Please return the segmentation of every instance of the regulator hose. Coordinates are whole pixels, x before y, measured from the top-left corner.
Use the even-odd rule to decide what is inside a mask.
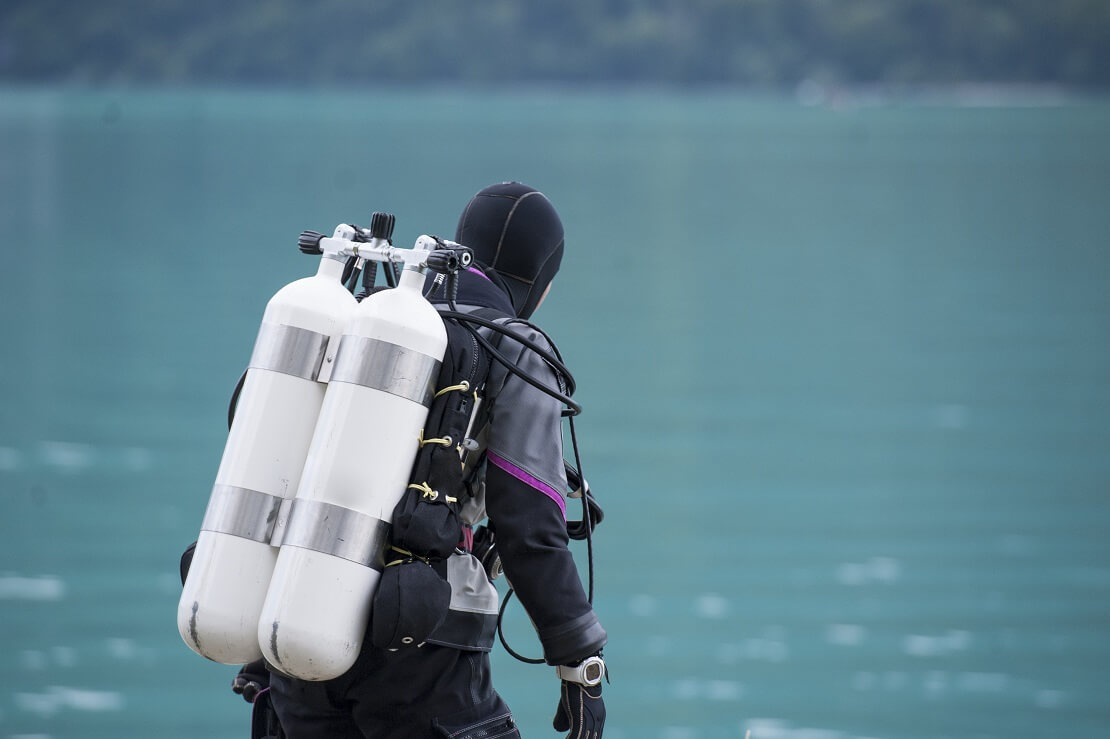
[[[573,377],[556,352],[549,351],[531,340],[517,334],[506,327],[507,323],[521,323],[535,330],[547,339],[552,349],[555,345],[544,332],[529,322],[518,319],[512,319],[504,325],[500,323],[459,311],[453,299],[449,298],[448,304],[452,310],[439,310],[442,317],[456,320],[469,331],[490,356],[510,372],[530,385],[567,406],[563,413],[564,418],[579,415],[582,410],[581,405],[571,398],[576,386]],[[550,387],[517,367],[476,330],[471,324],[481,326],[508,337],[534,352],[547,363],[566,386],[566,392],[561,392]]]

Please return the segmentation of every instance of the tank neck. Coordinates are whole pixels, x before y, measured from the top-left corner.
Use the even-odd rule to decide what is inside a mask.
[[[342,275],[345,262],[329,256],[325,256],[321,258],[317,273],[317,276],[326,277],[330,279],[339,279]]]
[[[415,289],[422,292],[425,282],[425,274],[419,269],[406,267],[402,272],[398,287],[403,287],[407,289]]]

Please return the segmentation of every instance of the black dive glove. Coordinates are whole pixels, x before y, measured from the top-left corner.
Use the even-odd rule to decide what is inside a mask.
[[[249,703],[253,704],[260,694],[269,688],[270,674],[262,658],[243,667],[233,680],[231,687],[233,692],[241,695]]]
[[[606,713],[601,693],[602,689],[601,685],[587,686],[562,679],[560,702],[553,721],[553,727],[557,732],[569,731],[568,739],[601,739]]]

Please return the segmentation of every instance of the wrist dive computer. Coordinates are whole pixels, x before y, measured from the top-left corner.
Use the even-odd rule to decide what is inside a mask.
[[[606,672],[605,663],[600,655],[595,655],[587,658],[576,665],[561,665],[556,667],[556,673],[561,680],[580,684],[589,687],[595,686],[600,684]]]

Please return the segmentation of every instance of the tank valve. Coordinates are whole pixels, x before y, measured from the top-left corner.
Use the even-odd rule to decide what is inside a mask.
[[[319,255],[323,254],[323,250],[319,246],[320,240],[325,237],[323,234],[309,230],[301,231],[298,241],[299,250],[304,254],[315,255]]]
[[[370,238],[381,239],[391,243],[391,239],[395,224],[395,217],[392,213],[378,212],[374,212],[371,217],[370,234]]]
[[[448,247],[429,252],[426,262],[429,269],[441,273],[453,273],[469,266],[472,261],[472,253],[469,248],[455,245],[454,248]]]

